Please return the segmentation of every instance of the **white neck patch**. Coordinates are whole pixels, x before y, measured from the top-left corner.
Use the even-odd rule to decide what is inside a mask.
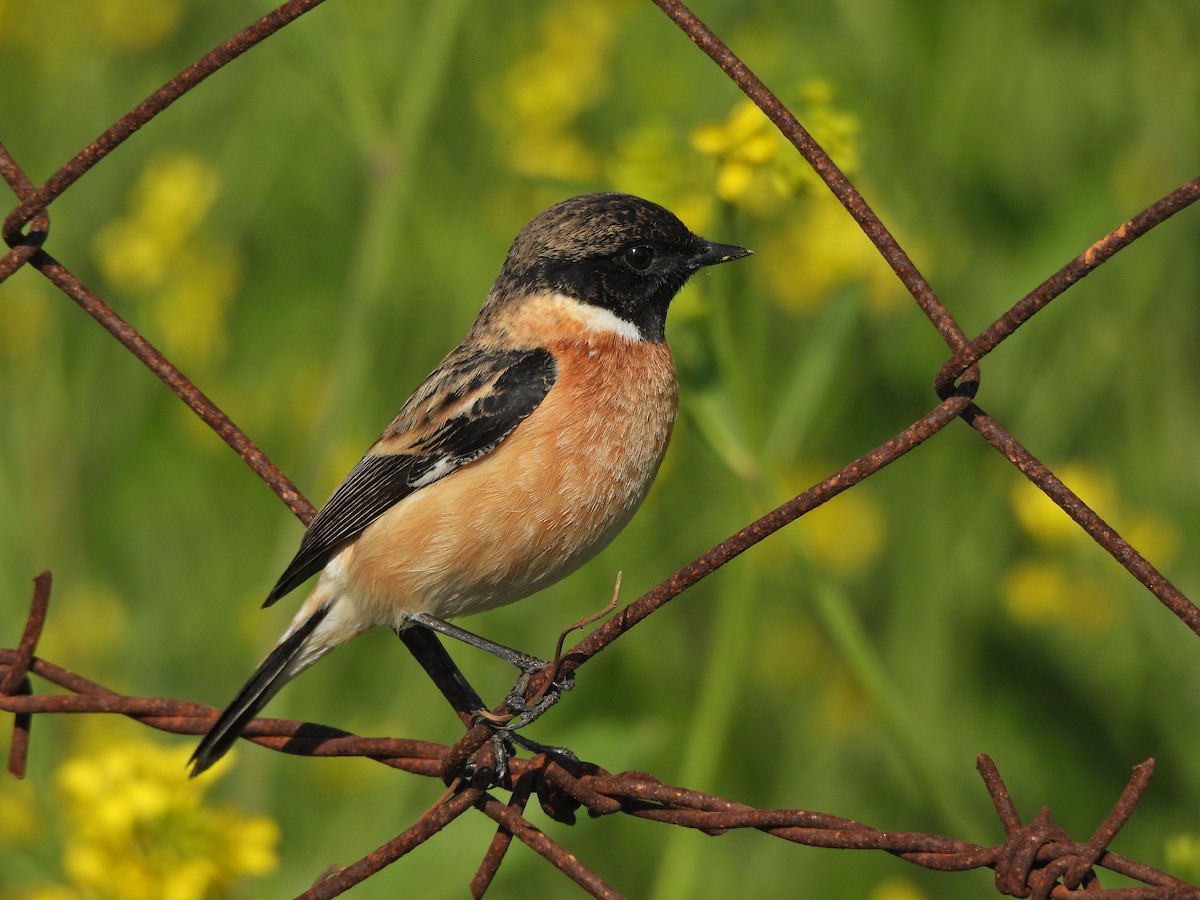
[[[633,342],[643,342],[644,338],[636,326],[621,318],[611,311],[602,307],[580,301],[563,294],[555,294],[554,299],[565,313],[580,322],[586,330],[612,334]]]

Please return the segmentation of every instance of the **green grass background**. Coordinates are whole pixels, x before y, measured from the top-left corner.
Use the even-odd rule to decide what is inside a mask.
[[[213,77],[138,134],[52,205],[51,251],[163,348],[318,504],[472,319],[515,231],[547,202],[589,189],[633,189],[668,203],[713,181],[712,163],[689,148],[693,130],[726,119],[739,93],[650,3],[615,3],[601,15],[608,37],[593,54],[555,52],[549,33],[589,4],[391,4],[332,0]],[[978,752],[993,754],[1027,819],[1043,804],[1081,841],[1110,810],[1134,763],[1153,755],[1160,770],[1116,851],[1200,879],[1200,854],[1167,849],[1200,838],[1200,662],[1195,638],[1099,549],[1080,537],[1044,542],[1018,524],[1012,501],[1023,479],[970,430],[957,424],[804,524],[766,541],[639,626],[581,672],[577,689],[529,732],[615,771],[634,769],[751,805],[822,810],[891,830],[930,831],[990,844],[1003,838],[973,764]],[[1196,173],[1200,143],[1200,6],[1168,0],[1126,4],[712,2],[696,10],[785,98],[816,78],[833,86],[835,109],[857,121],[855,179],[970,334],[1107,231]],[[125,351],[31,271],[0,287],[0,644],[16,643],[33,574],[51,567],[57,582],[42,655],[120,691],[224,704],[285,625],[295,601],[257,609],[302,530],[258,479]],[[502,642],[547,655],[560,628],[604,604],[619,569],[628,601],[748,521],[896,433],[936,404],[930,381],[947,353],[914,305],[877,276],[836,280],[800,310],[806,274],[791,251],[769,251],[783,230],[816,217],[821,202],[805,194],[759,211],[717,204],[703,230],[764,251],[691,287],[667,332],[681,360],[683,413],[666,467],[642,513],[597,561],[535,599],[463,623]],[[1096,506],[1116,527],[1148,535],[1145,551],[1185,593],[1200,587],[1193,545],[1200,523],[1199,217],[1189,209],[1079,284],[985,361],[979,402],[1049,466],[1085,465],[1110,487]],[[252,11],[233,1],[179,4],[175,26],[137,47],[139,5],[110,32],[58,0],[0,6],[0,139],[38,182],[175,72],[248,21]],[[566,828],[531,810],[532,819],[628,896],[988,897],[991,873],[928,873],[885,855],[799,848],[754,832],[711,838],[619,816]],[[359,760],[315,762],[246,747],[211,796],[281,823],[280,870],[238,888],[233,897],[293,896],[332,862],[347,864],[404,828],[440,794],[440,785]],[[129,209],[131,189],[155,158],[185,151],[219,175],[219,194],[187,245],[235,261],[236,291],[205,342],[111,279],[94,236]],[[268,713],[325,722],[357,732],[453,741],[457,722],[392,635],[367,634],[283,692]],[[27,786],[40,817],[33,833],[0,845],[0,892],[61,880],[58,857],[68,836],[54,817],[54,768],[89,742],[83,717],[37,721]],[[554,90],[511,74],[537,55],[589,97],[546,135],[574,137],[594,154],[592,169],[570,177],[517,170],[509,92]],[[493,829],[470,814],[351,896],[462,896]],[[1075,591],[1066,612],[1014,615],[1003,579],[1033,560]],[[515,845],[492,889],[495,897],[570,896],[571,884],[532,853]],[[453,649],[487,699],[508,688],[510,672]],[[650,125],[665,141],[640,170],[613,164]],[[124,721],[102,732],[114,742],[144,729]]]

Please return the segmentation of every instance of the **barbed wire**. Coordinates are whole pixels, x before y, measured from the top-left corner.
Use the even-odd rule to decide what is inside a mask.
[[[737,829],[752,829],[787,841],[814,847],[884,851],[929,870],[947,871],[994,868],[998,892],[1017,897],[1058,897],[1079,888],[1107,900],[1162,900],[1200,896],[1196,886],[1106,849],[1133,813],[1153,774],[1154,760],[1139,764],[1112,810],[1089,840],[1080,843],[1052,822],[1044,806],[1030,823],[1021,822],[1010,794],[991,758],[981,755],[976,762],[1006,835],[1004,843],[991,847],[934,834],[887,831],[838,816],[796,809],[758,809],[707,793],[667,784],[644,772],[610,773],[593,764],[546,753],[509,760],[507,804],[492,796],[486,761],[476,769],[477,778],[461,779],[461,747],[397,738],[367,738],[312,723],[258,718],[247,727],[244,737],[265,747],[295,755],[323,757],[363,757],[417,775],[442,778],[452,785],[446,796],[398,836],[322,880],[300,896],[308,900],[333,898],[409,853],[473,807],[500,826],[471,881],[472,895],[482,897],[515,837],[595,897],[618,897],[616,891],[565,847],[538,828],[523,813],[535,795],[543,812],[554,821],[573,825],[581,808],[594,819],[619,813],[714,835]],[[18,649],[0,649],[0,709],[16,714],[17,724],[7,764],[11,774],[24,775],[31,716],[49,713],[101,713],[125,715],[158,730],[179,734],[203,734],[218,710],[185,700],[121,695],[35,655],[38,639],[47,619],[51,580],[48,571],[36,578],[33,600]],[[1098,866],[1147,884],[1146,888],[1099,890],[1095,870]],[[72,693],[32,695],[31,674]]]
[[[977,763],[1007,837],[1000,846],[986,847],[937,835],[886,831],[838,817],[800,810],[758,809],[662,782],[643,772],[608,773],[597,765],[547,753],[511,760],[502,786],[511,793],[507,804],[493,796],[496,768],[487,723],[469,724],[455,745],[394,738],[367,738],[312,723],[257,718],[244,732],[248,741],[299,756],[361,756],[416,775],[441,778],[449,786],[442,800],[392,840],[314,885],[303,898],[335,897],[427,841],[470,808],[497,822],[497,832],[470,885],[474,896],[485,893],[515,837],[595,897],[618,897],[614,889],[524,815],[533,796],[550,819],[571,824],[580,808],[594,818],[621,813],[712,834],[748,828],[795,843],[828,848],[881,850],[928,869],[952,871],[986,867],[996,870],[996,891],[1011,896],[1064,897],[1078,889],[1110,899],[1200,897],[1197,887],[1107,850],[1147,788],[1154,761],[1140,763],[1113,810],[1087,842],[1077,842],[1051,821],[1046,807],[1029,823],[1022,823],[995,765],[984,755]],[[981,360],[1048,304],[1123,248],[1200,198],[1200,178],[1182,185],[1087,248],[973,339],[969,339],[903,249],[861,195],[775,94],[683,3],[672,0],[653,1],[758,106],[817,172],[892,268],[952,353],[933,379],[939,404],[903,431],[724,540],[622,609],[565,653],[558,676],[569,675],[646,617],[753,545],[910,452],[957,419],[963,420],[1054,502],[1196,634],[1200,634],[1200,609],[977,403]],[[99,136],[39,187],[0,143],[0,173],[19,199],[1,230],[10,250],[0,261],[0,283],[24,266],[35,269],[71,298],[150,369],[255,471],[305,524],[314,509],[284,474],[222,410],[92,289],[44,249],[51,229],[47,206],[140,128],[219,69],[323,1],[291,0],[252,24],[188,67]],[[33,715],[56,712],[123,714],[160,731],[203,734],[217,713],[210,707],[179,699],[124,696],[35,655],[50,600],[50,573],[40,575],[18,648],[0,650],[0,708],[15,715],[8,769],[17,778],[25,774]],[[1101,890],[1095,871],[1098,866],[1143,882],[1147,887]],[[405,641],[436,681],[445,678],[427,648]],[[69,691],[65,694],[34,694],[30,675]],[[546,670],[529,683],[527,696],[534,696],[551,676]],[[466,776],[463,764],[473,756],[476,764]]]

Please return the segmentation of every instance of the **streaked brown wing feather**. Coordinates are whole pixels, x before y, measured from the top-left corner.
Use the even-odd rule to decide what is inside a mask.
[[[351,471],[311,523],[296,554],[266,598],[267,607],[321,570],[344,544],[360,535],[375,519],[401,499],[495,449],[541,403],[555,382],[558,370],[553,355],[545,349],[499,351],[477,350],[453,352],[421,385],[372,448]]]

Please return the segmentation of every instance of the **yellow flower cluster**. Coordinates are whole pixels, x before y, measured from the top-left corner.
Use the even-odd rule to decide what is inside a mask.
[[[1028,625],[1067,624],[1078,630],[1101,631],[1110,627],[1114,618],[1115,600],[1107,583],[1078,572],[1055,559],[1031,559],[1019,561],[1010,567],[1001,580],[1000,589],[1004,608],[1013,619]]]
[[[1085,548],[1089,561],[1096,548],[1078,525],[1038,489],[1022,480],[1010,492],[1010,504],[1018,525],[1044,550],[1039,556],[1017,562],[1006,574],[1001,584],[1001,597],[1007,611],[1015,620],[1030,624],[1070,623],[1073,627],[1096,630],[1110,627],[1115,613],[1115,599],[1108,581],[1092,576],[1089,563],[1077,562],[1061,552],[1073,545]],[[1108,521],[1122,521],[1121,532],[1144,556],[1161,564],[1175,557],[1180,538],[1170,524],[1156,517],[1121,510],[1114,481],[1107,473],[1083,463],[1068,463],[1056,468],[1057,474],[1079,497]]]
[[[66,884],[34,889],[21,895],[24,900],[54,900],[58,898],[105,900],[209,900],[225,896],[244,877],[265,875],[277,867],[278,826],[270,818],[244,815],[231,808],[212,808],[202,802],[211,778],[192,782],[185,774],[186,750],[169,748],[144,740],[128,740],[72,758],[62,765],[57,775],[66,835],[62,866]]]
[[[692,143],[696,150],[716,162],[714,189],[721,200],[757,215],[767,215],[790,197],[823,187],[820,179],[798,153],[751,100],[743,99],[737,103],[724,122],[704,125],[693,132]],[[804,85],[800,92],[802,103],[798,117],[844,172],[852,174],[859,163],[858,120],[833,106],[833,90],[827,81],[814,81]]]
[[[887,542],[887,526],[886,517],[877,499],[860,485],[812,511],[794,525],[803,536],[814,563],[830,574],[844,577],[860,571],[875,563]]]
[[[760,265],[769,291],[781,306],[800,312],[816,311],[841,285],[864,281],[872,311],[883,312],[897,307],[905,293],[874,247],[797,151],[749,99],[739,101],[724,122],[703,125],[692,133],[692,147],[715,165],[712,192],[726,204],[758,219],[774,219],[771,236],[760,247]],[[806,84],[800,89],[799,118],[846,175],[854,174],[860,163],[859,120],[836,107],[830,83],[818,80]],[[790,201],[803,196],[808,200],[801,207]]]
[[[782,306],[802,312],[817,308],[841,285],[865,279],[872,312],[894,308],[904,292],[864,235],[831,196],[803,158],[749,99],[738,100],[724,120],[694,126],[687,141],[686,126],[656,118],[631,119],[610,134],[586,137],[580,131],[580,116],[607,99],[614,46],[618,46],[628,3],[574,0],[547,9],[534,50],[497,77],[479,97],[480,112],[496,133],[499,151],[511,170],[526,177],[580,184],[594,183],[645,196],[667,205],[697,232],[707,232],[721,212],[731,210],[768,225],[773,238],[761,243],[760,270],[766,274],[768,288]],[[852,175],[860,166],[859,120],[836,106],[833,87],[825,80],[812,80],[794,91],[798,116],[843,171]],[[703,287],[697,287],[680,300],[676,315],[696,299]],[[800,196],[808,199],[798,207],[791,201]]]
[[[167,152],[151,160],[130,193],[127,212],[102,227],[93,240],[93,254],[103,274],[117,291],[124,292],[148,308],[153,327],[150,336],[167,354],[183,364],[205,364],[218,360],[225,351],[225,317],[237,291],[242,266],[239,254],[230,245],[204,237],[201,228],[220,190],[218,171],[197,156],[184,152]]]
[[[907,296],[898,280],[862,231],[832,194],[825,192],[813,195],[800,214],[788,218],[761,247],[761,264],[767,288],[780,306],[801,313],[809,313],[820,309],[840,286],[862,282],[870,311],[879,315],[901,308]]]
[[[702,234],[711,230],[717,204],[702,166],[689,157],[689,148],[672,126],[661,121],[649,121],[635,124],[621,134],[621,138],[606,156],[603,175],[606,183],[624,191],[653,199],[666,205],[694,230]],[[682,299],[687,302],[686,293]]]

